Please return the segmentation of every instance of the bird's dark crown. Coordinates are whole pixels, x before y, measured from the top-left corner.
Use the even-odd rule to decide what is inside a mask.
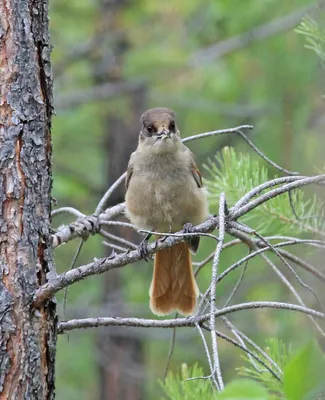
[[[171,131],[175,131],[175,120],[176,114],[170,109],[160,107],[162,108],[155,108],[147,110],[141,117],[142,126],[142,130],[144,134],[148,135],[158,131],[163,127]]]

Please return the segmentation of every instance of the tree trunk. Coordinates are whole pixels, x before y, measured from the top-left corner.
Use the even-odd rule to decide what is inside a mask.
[[[9,0],[0,2],[0,263],[1,278],[0,283],[0,399],[54,399],[54,367],[56,340],[56,311],[54,301],[49,301],[39,309],[33,308],[33,296],[38,287],[47,281],[47,274],[54,269],[50,236],[51,147],[50,127],[52,110],[52,79],[50,59],[50,45],[48,29],[48,5],[46,0]]]

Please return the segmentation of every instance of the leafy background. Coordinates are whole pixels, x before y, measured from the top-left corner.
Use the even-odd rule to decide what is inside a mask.
[[[108,140],[113,135],[123,136],[123,131],[112,131],[110,122],[113,117],[128,122],[133,112],[132,89],[140,87],[145,93],[143,108],[167,106],[176,110],[182,136],[244,124],[254,124],[254,130],[249,135],[253,142],[273,160],[284,167],[305,174],[313,173],[324,164],[324,71],[321,60],[309,49],[305,48],[306,38],[294,31],[295,25],[263,39],[245,43],[245,35],[253,29],[290,15],[294,16],[315,3],[304,0],[248,0],[244,1],[226,0],[165,0],[112,1],[104,0],[51,0],[50,23],[53,51],[56,115],[53,120],[53,195],[59,206],[73,206],[90,215],[107,188]],[[239,199],[246,184],[240,178],[248,174],[252,184],[280,174],[260,160],[240,138],[232,136],[217,136],[190,143],[199,165],[206,164],[208,169],[201,168],[211,194],[211,211],[216,209],[217,194],[224,189],[230,202]],[[75,332],[59,337],[57,363],[57,399],[99,399],[102,369],[115,368],[109,352],[103,351],[99,330]],[[283,311],[245,311],[232,317],[232,322],[263,347],[266,339],[275,336],[297,349],[315,335],[305,316]],[[172,332],[130,329],[119,334],[137,338],[141,343],[141,366],[133,366],[143,378],[144,399],[158,398],[163,393],[158,381],[163,375]],[[126,315],[152,317],[148,307],[148,291],[153,263],[130,266],[119,272],[122,282],[121,288],[114,295],[114,304],[126,306]],[[255,259],[249,263],[245,279],[233,302],[260,300],[294,301],[262,259]],[[63,315],[63,294],[57,295],[61,318],[108,315],[103,299],[103,277],[96,275],[69,288],[66,316]],[[176,372],[182,363],[193,366],[196,362],[208,373],[206,359],[200,339],[194,329],[179,329],[171,369]],[[292,224],[281,223],[277,218],[268,218],[268,211],[261,208],[248,222],[268,234],[297,232]],[[243,366],[239,351],[220,341],[222,371],[227,382],[239,376],[234,369]],[[86,243],[78,260],[78,266],[107,253],[99,238],[90,238]],[[74,241],[56,250],[56,265],[59,272],[67,270],[78,245]],[[248,249],[241,245],[223,252],[221,260],[222,270],[246,254]],[[226,278],[218,288],[218,304],[224,304],[238,277],[238,271]],[[322,254],[304,248],[296,250],[324,272]],[[210,267],[206,265],[197,282],[201,288],[207,288],[210,277]],[[204,239],[197,260],[201,260],[212,251],[214,243]],[[287,198],[283,197],[275,207],[293,220]],[[297,213],[311,213],[311,205],[319,212],[320,206],[310,200],[308,204],[300,203]],[[228,49],[216,57],[210,57],[214,46],[222,42]],[[55,226],[72,221],[67,215],[54,219]],[[239,37],[239,46],[234,48],[224,40]],[[304,292],[304,298],[310,307],[314,305],[313,298]],[[311,16],[322,23],[322,14],[318,11]],[[299,271],[306,281],[315,285],[313,279]],[[308,188],[304,201],[314,195]],[[225,146],[236,149],[220,154]],[[140,127],[134,123],[134,136]]]

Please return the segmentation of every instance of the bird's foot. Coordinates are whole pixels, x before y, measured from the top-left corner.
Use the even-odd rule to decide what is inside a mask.
[[[150,257],[148,253],[148,248],[149,240],[151,236],[151,234],[147,234],[143,240],[142,240],[138,246],[138,249],[141,257],[147,262],[148,262],[148,258]]]
[[[141,257],[147,262],[148,262],[149,255],[148,252],[148,241],[145,237],[144,241],[143,239],[138,246],[138,249]]]
[[[195,232],[194,225],[188,222],[184,224],[183,229],[182,231],[186,234],[194,233]]]
[[[189,245],[191,252],[195,254],[197,252],[200,240],[200,237],[198,236],[191,236],[193,235],[189,236],[186,239]],[[196,233],[194,227],[194,225],[190,223],[185,223],[183,227],[183,232],[186,234]]]

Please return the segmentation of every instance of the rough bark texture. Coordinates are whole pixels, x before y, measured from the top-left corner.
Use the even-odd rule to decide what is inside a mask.
[[[47,273],[54,269],[53,264],[50,239],[51,142],[50,125],[52,110],[52,79],[50,59],[50,45],[48,29],[48,5],[46,0],[5,0],[0,2],[0,280],[0,399],[54,399],[54,366],[56,339],[56,324],[55,303],[51,301],[37,309],[33,309],[31,305],[36,289],[47,280]]]

